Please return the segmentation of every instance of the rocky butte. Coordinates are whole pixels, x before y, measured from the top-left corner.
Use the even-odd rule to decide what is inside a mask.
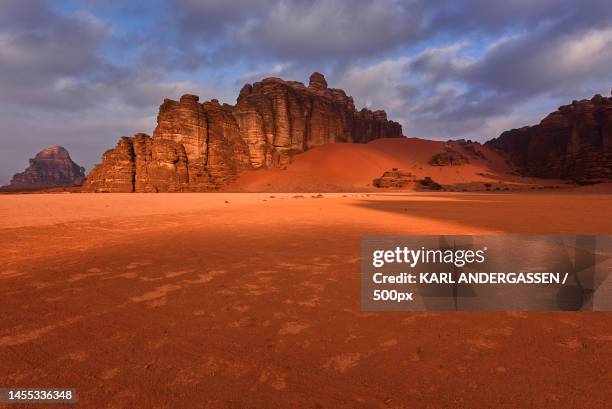
[[[521,173],[531,176],[572,180],[581,183],[589,183],[612,179],[612,99],[596,95],[590,100],[573,101],[572,104],[563,106],[543,119],[540,124],[507,131],[485,144],[507,153],[513,164],[519,167]]]
[[[51,146],[40,151],[34,158],[29,160],[29,165],[24,172],[16,173],[13,177],[10,183],[6,188],[11,189],[34,189],[80,185],[83,181],[85,176],[85,169],[73,162],[67,150],[60,146]]]
[[[121,138],[116,147],[104,153],[101,163],[92,170],[83,186],[86,190],[100,192],[170,192],[215,190],[235,179],[245,171],[262,168],[281,168],[290,162],[292,156],[316,146],[331,142],[365,143],[378,138],[403,136],[400,123],[388,120],[385,111],[356,110],[352,98],[342,90],[329,88],[323,74],[312,73],[308,87],[299,82],[270,78],[242,87],[236,105],[221,104],[215,99],[201,103],[196,95],[183,95],[179,101],[165,99],[159,110],[156,128],[152,137],[144,134]]]

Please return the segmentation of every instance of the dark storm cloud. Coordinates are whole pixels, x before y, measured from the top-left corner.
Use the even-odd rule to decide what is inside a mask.
[[[91,16],[67,17],[54,13],[45,7],[45,2],[41,1],[28,2],[9,0],[0,6],[0,73],[0,84],[4,92],[8,90],[12,98],[19,98],[19,90],[24,89],[51,86],[58,78],[88,76],[105,66],[95,52],[104,42],[106,35],[106,28]]]
[[[607,38],[612,16],[612,2],[605,0],[570,1],[556,0],[511,0],[500,2],[485,0],[448,1],[340,0],[285,0],[257,2],[257,7],[246,7],[244,1],[206,2],[176,0],[181,18],[178,28],[188,44],[209,44],[223,46],[200,49],[205,57],[214,60],[222,55],[221,61],[271,62],[265,70],[252,69],[251,78],[260,74],[290,73],[301,79],[314,69],[327,72],[331,85],[340,84],[356,97],[358,103],[380,105],[408,124],[406,128],[422,134],[441,137],[469,134],[481,139],[492,137],[501,128],[485,123],[494,122],[504,127],[507,123],[500,116],[510,117],[518,105],[553,96],[559,104],[601,90],[610,78],[610,49]],[[410,49],[425,49],[405,61]],[[546,106],[537,114],[543,114],[557,106]]]
[[[476,31],[491,34],[498,34],[503,33],[510,27],[532,28],[536,25],[547,21],[554,20],[567,16],[573,16],[579,2],[552,0],[507,0],[503,1],[477,0],[456,1],[450,0],[441,0],[431,4],[430,20],[426,28],[427,35],[434,34],[441,31],[463,35],[467,32]]]
[[[502,130],[532,123],[561,104],[588,97],[597,92],[607,93],[612,82],[612,73],[609,69],[612,59],[612,2],[604,1],[570,2],[551,1],[529,2],[534,7],[525,7],[525,2],[518,1],[498,3],[473,1],[464,3],[462,7],[438,14],[432,21],[439,25],[443,22],[446,32],[462,33],[451,45],[429,48],[406,61],[397,61],[397,70],[404,73],[403,77],[387,88],[386,95],[394,95],[393,87],[419,86],[422,92],[417,95],[398,95],[392,112],[403,120],[407,132],[426,136],[449,137],[465,136],[484,140],[495,136]],[[470,47],[470,34],[476,31],[489,34],[500,33],[484,50],[474,52]],[[353,82],[359,83],[362,78],[358,75],[353,77]],[[530,112],[525,112],[524,107],[529,107]]]
[[[320,0],[312,2],[295,0],[278,2],[263,19],[247,23],[239,34],[239,38],[248,48],[267,50],[274,55],[292,60],[333,59],[379,55],[395,48],[400,44],[409,43],[416,38],[419,23],[416,13],[412,14],[404,3],[393,1],[357,0],[347,1]]]
[[[31,1],[27,2],[10,0],[2,4],[0,22],[0,85],[1,92],[0,100],[7,104],[24,106],[28,109],[67,110],[83,110],[96,107],[112,99],[118,99],[129,104],[148,105],[154,100],[146,95],[152,93],[144,87],[164,77],[164,73],[147,68],[121,67],[109,63],[102,55],[102,49],[110,40],[110,25],[87,13],[66,16],[52,10],[46,1]]]
[[[462,67],[450,64],[448,59],[435,62],[435,56],[425,56],[413,64],[413,68],[423,68],[442,77],[447,76],[500,93],[512,93],[517,97],[528,97],[541,92],[549,92],[557,87],[573,84],[581,80],[610,78],[608,65],[612,60],[612,50],[610,46],[612,23],[612,1],[601,1],[567,2],[547,0],[536,2],[518,0],[506,2],[473,1],[462,13],[446,21],[453,27],[475,27],[486,26],[490,31],[492,22],[497,27],[505,27],[506,33],[487,49],[483,56],[472,64]],[[515,29],[508,32],[508,28]]]
[[[604,29],[596,29],[586,28],[569,32],[552,33],[550,29],[535,30],[531,33],[508,38],[488,51],[482,60],[472,66],[463,74],[463,78],[471,83],[482,85],[500,92],[510,90],[521,97],[529,97],[535,93],[546,92],[581,81],[592,79],[608,79],[612,76],[609,67],[612,62],[612,26]]]
[[[410,0],[263,0],[255,2],[247,0],[171,0],[173,13],[177,20],[176,27],[184,43],[180,46],[216,52],[223,51],[237,59],[244,57],[266,59],[273,55],[283,62],[317,60],[339,62],[378,55],[429,41],[433,38],[463,36],[472,33],[492,36],[506,34],[512,30],[523,29],[530,30],[542,25],[553,25],[557,31],[571,30],[576,27],[608,25],[612,9],[612,2],[605,0],[588,0],[579,2],[559,0],[511,0],[500,2],[486,0],[442,1]]]
[[[254,1],[250,0],[209,0],[205,1],[193,0],[171,0],[171,10],[178,20],[178,27],[185,38],[192,37],[197,41],[215,40],[233,31],[250,19],[259,18],[274,5],[275,1],[269,0]]]
[[[301,63],[307,70],[316,69],[323,70],[329,67],[342,67],[352,60],[384,54],[414,40],[419,28],[421,6],[415,2],[388,0],[263,0],[259,1],[237,0],[212,0],[208,1],[186,0],[171,0],[176,19],[176,28],[182,42],[183,56],[182,67],[193,69],[205,64],[230,64],[238,62],[242,64],[264,63],[273,60],[277,63]]]

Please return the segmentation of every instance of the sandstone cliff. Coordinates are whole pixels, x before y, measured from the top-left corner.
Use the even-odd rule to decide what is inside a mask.
[[[583,182],[606,180],[612,179],[612,99],[596,95],[590,100],[574,101],[571,105],[562,106],[556,111],[550,114],[537,125],[507,131],[485,144],[505,152],[509,157],[511,162],[518,167],[520,172],[530,176],[565,179]]]
[[[29,165],[24,172],[15,174],[10,182],[9,189],[31,189],[72,186],[83,183],[85,169],[72,161],[68,151],[64,148],[60,146],[53,146],[44,149],[37,154],[34,158],[29,160]]]
[[[247,169],[282,167],[291,160],[292,155],[329,142],[368,142],[377,138],[402,136],[401,124],[387,120],[385,111],[356,110],[352,98],[341,90],[329,88],[323,74],[313,73],[308,86],[298,82],[272,78],[243,86],[235,106],[220,103],[215,99],[201,103],[196,95],[183,95],[178,102],[166,98],[160,108],[153,137],[142,134],[129,138],[123,137],[115,148],[104,153],[101,163],[90,173],[85,184],[87,190],[105,192],[207,191],[217,189],[235,179]]]
[[[387,120],[385,111],[356,110],[352,97],[346,95],[343,90],[328,88],[324,76],[319,73],[312,73],[308,87],[299,82],[287,81],[276,78],[268,78],[252,85],[248,84],[242,88],[234,111],[234,115],[239,125],[241,137],[248,145],[251,165],[256,168],[283,165],[292,155],[329,142],[366,142],[382,137],[394,137],[402,135],[401,124]]]

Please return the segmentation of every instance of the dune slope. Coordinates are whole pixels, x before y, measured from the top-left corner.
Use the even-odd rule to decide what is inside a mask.
[[[514,186],[527,185],[538,181],[510,175],[511,169],[502,156],[491,148],[479,145],[474,145],[481,156],[467,150],[461,142],[454,141],[450,142],[426,140],[417,138],[384,138],[365,144],[331,143],[310,150],[294,157],[292,162],[284,169],[265,169],[248,172],[224,189],[225,191],[262,192],[333,192],[370,191],[379,190],[372,185],[373,179],[380,177],[384,172],[395,168],[412,173],[418,180],[428,176],[441,184],[459,187],[470,184],[499,183],[500,181]],[[449,149],[460,154],[468,159],[469,163],[456,166],[434,166],[429,163],[432,157]]]

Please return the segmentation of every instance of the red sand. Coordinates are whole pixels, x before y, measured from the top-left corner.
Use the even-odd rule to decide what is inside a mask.
[[[412,173],[419,179],[429,176],[439,183],[451,185],[457,185],[478,183],[481,190],[484,183],[497,183],[501,181],[510,187],[524,187],[535,184],[554,184],[558,181],[545,181],[509,175],[510,168],[499,154],[485,146],[480,148],[485,155],[485,159],[470,155],[456,142],[447,142],[427,140],[415,138],[394,138],[392,139],[379,139],[366,144],[355,144],[335,143],[323,145],[296,156],[286,170],[273,169],[252,171],[244,175],[236,182],[224,190],[229,191],[260,192],[305,192],[322,191],[326,192],[369,191],[377,190],[372,185],[373,179],[380,177],[384,172],[395,168]],[[430,166],[429,162],[432,156],[443,151],[446,145],[469,158],[471,163],[459,166]]]
[[[556,408],[609,408],[612,365],[612,313],[362,313],[359,308],[359,236],[380,233],[612,233],[612,202],[609,195],[558,193],[520,194],[404,194],[396,195],[326,194],[322,199],[281,194],[132,194],[120,195],[62,194],[0,196],[0,284],[0,386],[77,388],[80,408]]]

